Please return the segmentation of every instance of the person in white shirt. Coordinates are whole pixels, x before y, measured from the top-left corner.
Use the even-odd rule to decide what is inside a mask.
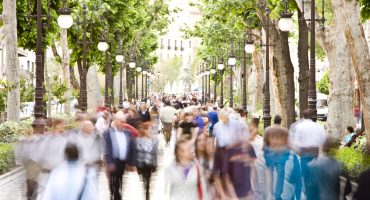
[[[307,199],[319,199],[319,187],[318,180],[314,178],[313,173],[312,167],[310,163],[317,158],[320,153],[327,139],[327,135],[325,129],[319,124],[312,121],[312,117],[313,111],[309,109],[303,112],[303,119],[296,123],[292,125],[290,134],[290,146],[300,155],[301,167],[305,188]]]
[[[168,144],[171,138],[172,126],[175,115],[176,117],[177,111],[174,107],[173,108],[170,104],[170,101],[166,101],[165,104],[165,106],[160,109],[159,117],[162,123],[163,127],[163,132],[165,136],[166,142]]]

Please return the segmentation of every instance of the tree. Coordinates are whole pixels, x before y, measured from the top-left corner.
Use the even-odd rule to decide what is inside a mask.
[[[3,0],[3,10],[2,15],[3,21],[4,27],[3,25],[5,43],[6,57],[6,65],[7,63],[6,71],[8,88],[7,103],[7,120],[19,122],[20,120],[20,91],[19,68],[18,52],[17,33],[17,27],[16,0]]]
[[[219,57],[219,52],[226,52],[230,39],[228,38],[234,38],[234,41],[241,40],[243,31],[247,29],[255,29],[260,30],[265,28],[262,25],[266,24],[265,8],[266,4],[272,11],[271,16],[271,20],[277,22],[279,10],[280,12],[283,6],[281,1],[271,1],[265,2],[265,6],[260,6],[259,1],[231,0],[221,0],[211,1],[203,0],[198,6],[201,10],[203,14],[202,20],[195,25],[195,30],[187,31],[193,36],[197,36],[202,38],[202,47],[199,54],[202,58],[209,59],[215,56]],[[276,95],[275,102],[278,111],[283,117],[283,124],[288,127],[294,120],[295,113],[294,88],[294,71],[290,56],[287,52],[289,52],[288,38],[289,34],[280,31],[278,27],[273,25],[271,27],[271,42],[274,46],[270,47],[272,54],[272,65],[271,70],[274,77],[274,91]],[[260,35],[253,35],[254,41],[263,40]],[[241,54],[242,48],[235,54]],[[237,64],[238,68],[242,64],[238,62]]]

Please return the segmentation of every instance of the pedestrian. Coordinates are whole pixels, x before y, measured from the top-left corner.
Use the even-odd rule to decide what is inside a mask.
[[[213,174],[215,178],[215,184],[217,191],[221,197],[221,199],[232,198],[237,199],[237,198],[241,199],[245,198],[248,199],[252,198],[251,176],[254,166],[254,161],[256,157],[253,147],[248,142],[249,135],[245,127],[238,121],[231,118],[228,111],[222,110],[219,114],[219,121],[214,128],[214,135],[216,139],[217,145],[216,151],[214,159]]]
[[[207,113],[208,120],[209,124],[208,127],[208,131],[210,136],[213,136],[213,131],[215,124],[219,121],[218,117],[218,113],[215,111],[211,111]]]
[[[105,149],[103,155],[108,177],[110,190],[111,198],[115,200],[121,200],[121,195],[122,179],[125,169],[127,169],[130,171],[135,171],[135,143],[132,134],[125,128],[126,120],[124,115],[119,113],[115,115],[113,127],[108,130],[104,135]]]
[[[206,188],[205,178],[203,170],[199,163],[195,160],[193,155],[192,148],[193,144],[187,140],[181,139],[176,142],[175,149],[175,161],[171,165],[166,168],[165,173],[165,192],[169,197],[170,200],[207,200],[209,199],[207,195]]]
[[[203,133],[204,129],[204,122],[199,109],[198,107],[194,107],[192,112],[194,119],[194,120],[196,123],[199,129],[198,130],[198,134]]]
[[[343,138],[342,143],[344,146],[351,141],[352,137],[356,134],[353,127],[351,126],[347,126],[346,131],[346,133]]]
[[[193,119],[193,115],[190,113],[185,113],[185,120],[181,122],[180,123],[177,132],[177,138],[184,138],[189,140],[194,144],[196,139],[198,135],[199,129],[196,122]]]
[[[160,128],[159,130],[160,125],[159,112],[158,108],[155,104],[150,110],[151,121],[153,133],[159,134],[160,132]]]
[[[289,149],[288,144],[288,137],[289,133],[287,129],[275,124],[265,129],[264,140],[264,147],[263,147],[266,169],[265,178],[266,188],[265,190],[267,199],[273,198],[277,200],[291,200],[293,199],[300,200],[301,196],[302,186],[301,173],[299,161],[297,156],[294,152]]]
[[[163,126],[163,131],[167,145],[169,142],[171,138],[171,134],[173,126],[173,121],[176,116],[175,115],[177,114],[177,110],[173,107],[171,106],[170,101],[166,100],[164,103],[164,108],[163,106],[160,110],[160,116],[159,116]]]
[[[97,120],[95,126],[95,127],[98,133],[98,134],[102,135],[108,130],[110,125],[109,120],[110,116],[109,112],[105,110],[106,111],[100,112],[98,114]]]
[[[366,169],[368,170],[363,171],[358,178],[357,184],[358,182],[358,188],[353,197],[354,200],[368,200],[370,196],[370,192],[369,188],[370,182],[370,169]]]
[[[307,199],[314,200],[319,199],[319,195],[318,180],[313,177],[312,174],[313,173],[309,163],[318,157],[319,153],[322,149],[327,139],[327,135],[325,129],[320,125],[316,123],[312,120],[313,114],[313,110],[308,109],[303,112],[303,120],[302,120],[294,126],[294,131],[290,137],[291,139],[290,143],[292,148],[300,155],[300,159],[301,167],[304,183]]]
[[[141,135],[135,141],[136,158],[137,158],[136,164],[138,173],[141,177],[144,184],[146,200],[150,200],[150,188],[152,173],[156,172],[157,166],[157,159],[158,141],[155,135],[153,135],[153,131],[151,130],[151,126],[150,122],[146,122],[141,125],[139,129]]]
[[[148,122],[152,119],[151,118],[149,111],[144,103],[143,102],[140,106],[140,111],[139,109],[138,115],[142,123],[143,122]]]
[[[65,148],[65,161],[57,167],[51,171],[50,175],[46,184],[45,191],[42,196],[41,200],[86,200],[90,200],[91,194],[87,194],[85,189],[86,185],[86,169],[83,164],[78,162],[79,154],[78,147],[72,143],[68,143]],[[94,199],[99,199],[96,195]]]

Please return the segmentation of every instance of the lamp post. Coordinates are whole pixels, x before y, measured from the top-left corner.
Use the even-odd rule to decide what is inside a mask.
[[[223,89],[223,79],[224,65],[222,57],[220,60],[219,58],[219,62],[217,66],[217,67],[220,71],[220,88],[221,86],[220,91],[221,89],[220,94],[220,108],[223,108],[224,107],[223,102],[224,104]]]
[[[229,104],[230,108],[233,108],[233,103],[234,99],[233,94],[233,67],[234,67],[236,63],[236,59],[234,55],[233,46],[234,42],[232,37],[231,39],[231,43],[230,54],[228,61],[228,65],[230,66],[230,95]]]
[[[206,95],[207,97],[207,101],[210,100],[210,77],[211,79],[210,74],[210,70],[208,68],[208,66],[205,72],[206,81],[207,87],[206,85],[207,91]]]
[[[83,39],[82,43],[83,47],[82,69],[82,70],[80,78],[80,107],[81,111],[85,112],[87,109],[87,85],[86,81],[87,71],[87,61],[86,57],[87,53],[87,47],[86,30],[87,26],[86,23],[86,19],[87,9],[86,5],[83,5]]]
[[[144,76],[146,75],[146,71],[144,70],[141,74],[141,98],[142,102],[144,99],[144,95],[145,91],[143,90],[145,90],[144,85],[145,85],[144,81],[145,77]]]
[[[265,11],[266,15],[266,25],[265,23],[266,29],[266,44],[264,45],[266,48],[266,66],[265,77],[264,96],[263,114],[264,128],[270,127],[271,123],[270,104],[270,89],[269,82],[270,84],[269,75],[269,47],[270,49],[269,40],[269,31],[270,21],[269,16],[271,11],[270,10],[266,5]]]
[[[115,58],[117,63],[120,63],[119,80],[120,81],[119,86],[119,103],[118,108],[122,109],[123,107],[123,92],[122,81],[123,69],[124,57],[122,51],[122,47],[123,43],[121,39],[119,45],[119,51]]]
[[[135,68],[136,66],[134,53],[135,49],[135,44],[134,47],[132,51],[131,50],[129,65],[130,70],[132,74],[133,76],[135,72]],[[133,87],[132,89],[132,83],[130,86],[130,91],[129,98],[136,98],[136,90],[134,90],[134,95],[131,93],[133,93],[132,91]],[[130,75],[130,80],[132,80],[131,78],[133,77],[131,76]]]
[[[136,77],[135,92],[135,99],[138,100],[139,98],[138,83],[138,76],[142,69],[141,67],[137,67],[136,70],[136,76],[134,77]]]
[[[245,113],[247,110],[247,87],[246,82],[247,78],[246,73],[247,73],[246,66],[246,51],[243,51],[243,79],[242,90],[243,88],[242,95],[242,107]],[[246,42],[245,31],[243,31],[243,43],[245,46]]]
[[[99,41],[98,46],[98,50],[102,52],[105,52],[105,92],[105,98],[104,103],[105,101],[105,107],[108,108],[110,107],[111,103],[109,91],[110,81],[111,67],[110,69],[109,60],[110,58],[108,50],[109,46],[107,42],[107,33],[108,35],[106,28],[105,28],[102,35],[101,39]]]
[[[212,63],[212,67],[210,71],[210,72],[212,75],[214,79],[214,85],[213,98],[213,102],[215,103],[217,99],[217,93],[216,89],[217,91],[216,77],[217,67],[216,62],[216,58],[214,58]]]
[[[205,87],[204,82],[204,77],[203,68],[203,64],[201,64],[200,67],[200,74],[201,78],[202,82],[201,80],[202,84],[202,96],[201,98],[202,100],[203,105],[205,101],[205,89],[204,85]]]

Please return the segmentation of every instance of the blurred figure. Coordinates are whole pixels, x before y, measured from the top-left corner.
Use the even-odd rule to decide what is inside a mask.
[[[368,169],[363,172],[362,172],[358,178],[357,184],[358,182],[358,188],[353,197],[354,200],[368,200],[370,196],[370,192],[369,188],[370,182],[370,169]]]
[[[254,150],[248,141],[249,135],[245,127],[238,121],[234,119],[230,119],[229,112],[222,110],[219,114],[219,121],[214,128],[214,134],[217,143],[217,147],[214,161],[213,174],[215,178],[215,186],[222,199],[251,199],[253,198],[251,182],[251,175],[254,167],[254,161],[256,157]]]
[[[165,173],[165,190],[168,195],[170,200],[208,200],[206,189],[205,177],[202,168],[199,163],[194,160],[193,156],[192,147],[192,143],[183,139],[181,139],[176,142],[175,149],[175,161],[170,166],[166,168]]]
[[[56,168],[51,172],[46,185],[45,191],[41,199],[44,200],[75,200],[84,199],[88,200],[93,199],[98,199],[98,196],[95,194],[87,194],[85,190],[86,184],[86,169],[83,165],[78,162],[79,154],[77,146],[70,143],[66,145],[65,152],[66,161]]]
[[[107,111],[102,111],[104,112],[100,112],[98,115],[97,121],[95,125],[96,131],[97,129],[98,134],[103,135],[103,133],[105,133],[109,128],[109,112]]]
[[[161,108],[159,116],[163,126],[163,131],[165,138],[167,144],[168,144],[171,138],[171,134],[172,130],[173,120],[177,112],[177,110],[173,107],[170,105],[170,101],[165,101],[164,104],[165,104],[164,107]]]
[[[155,104],[151,109],[150,111],[151,121],[153,133],[159,134],[160,130],[159,128],[160,126],[159,113],[158,108]]]
[[[142,123],[140,118],[136,110],[134,109],[136,108],[130,108],[127,113],[126,116],[126,123],[135,128],[136,129],[138,129],[140,124]]]
[[[218,113],[215,111],[211,111],[207,113],[207,116],[209,120],[208,119],[209,124],[208,127],[208,131],[210,136],[213,136],[213,131],[215,124],[219,121],[218,117]]]
[[[282,122],[282,117],[279,115],[275,115],[273,122],[273,126],[281,126]]]
[[[105,164],[109,181],[109,186],[110,190],[111,198],[115,200],[121,200],[122,177],[126,168],[131,171],[135,169],[134,167],[136,158],[135,157],[135,145],[132,134],[128,130],[124,128],[126,123],[126,119],[124,115],[117,113],[114,120],[113,127],[108,130],[104,135],[105,146],[104,157]]]
[[[196,122],[197,126],[199,129],[197,130],[197,134],[202,133],[204,130],[204,122],[200,112],[199,108],[193,108],[192,114],[193,112],[194,121]]]
[[[138,115],[141,121],[144,122],[149,122],[151,119],[149,111],[146,106],[145,104],[141,104],[140,107],[140,111],[139,109]]]
[[[73,141],[75,141],[80,151],[79,155],[79,161],[85,165],[87,171],[86,174],[86,185],[85,189],[88,194],[98,194],[98,174],[100,169],[100,165],[102,150],[102,137],[95,131],[95,127],[91,121],[85,120],[80,126],[80,130],[76,137]],[[98,197],[90,197],[95,199]]]
[[[214,138],[210,137],[205,134],[200,134],[202,135],[199,135],[196,141],[195,146],[196,157],[202,167],[204,171],[206,182],[208,197],[211,199],[217,199],[216,188],[215,190],[214,183],[214,178],[212,174],[214,154],[215,154],[215,147]]]
[[[335,200],[342,199],[340,197],[341,183],[340,176],[342,175],[341,164],[334,159],[324,154],[322,154],[308,164],[310,165],[313,178],[317,180],[318,186],[318,200]],[[329,141],[327,141],[324,148],[323,148],[326,154],[330,150]],[[346,193],[344,193],[343,196],[345,200]],[[351,184],[347,181],[347,185]]]
[[[193,115],[190,113],[185,113],[185,120],[181,122],[180,121],[179,127],[177,131],[177,138],[184,138],[189,140],[194,144],[195,141],[197,137],[199,131],[198,131],[199,129],[196,122],[193,119]]]
[[[259,128],[260,118],[258,117],[253,117],[249,127],[249,132],[250,134],[249,141],[254,141],[257,136],[258,134],[259,136]]]
[[[344,146],[349,143],[354,135],[356,134],[352,126],[347,126],[346,131],[346,133],[343,138],[342,143]]]
[[[302,185],[301,173],[299,161],[297,155],[288,148],[288,130],[279,126],[280,125],[274,125],[269,127],[265,129],[264,140],[264,147],[263,147],[265,162],[267,167],[267,171],[265,179],[266,187],[267,199],[273,198],[277,200],[290,200],[294,199],[299,200],[301,199]]]
[[[155,135],[151,134],[154,132],[151,129],[151,124],[147,122],[141,125],[139,129],[141,135],[135,140],[137,162],[136,164],[138,173],[142,178],[144,184],[146,200],[150,200],[150,188],[152,173],[156,172],[157,166],[157,159],[158,141]]]
[[[313,176],[312,169],[308,163],[318,157],[319,153],[322,149],[323,146],[326,141],[327,137],[325,129],[320,125],[312,121],[312,110],[308,109],[303,112],[303,119],[295,125],[293,134],[291,137],[290,145],[300,156],[302,174],[303,176],[306,195],[308,200],[314,200],[319,199],[318,186],[318,181]]]

